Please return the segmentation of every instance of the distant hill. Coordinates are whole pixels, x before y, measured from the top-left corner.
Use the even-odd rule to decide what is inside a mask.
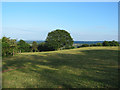
[[[102,43],[104,41],[74,41],[74,44],[91,44]],[[33,40],[26,40],[27,43],[32,44]],[[36,41],[38,44],[43,42],[45,41],[40,41],[36,40]]]
[[[94,44],[99,43],[103,43],[105,41],[74,41],[74,44]]]

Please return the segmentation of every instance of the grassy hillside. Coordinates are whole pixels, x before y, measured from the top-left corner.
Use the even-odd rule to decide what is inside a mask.
[[[46,52],[26,53],[18,54],[18,55],[11,57],[3,58],[3,88],[98,88],[107,87],[105,88],[112,87],[118,87],[118,47],[84,47],[86,48],[73,49],[69,50],[55,51]]]

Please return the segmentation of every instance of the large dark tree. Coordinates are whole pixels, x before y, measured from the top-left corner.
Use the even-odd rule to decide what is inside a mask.
[[[58,29],[56,30],[55,30],[51,32],[49,32],[45,42],[46,42],[45,45],[46,46],[48,47],[45,47],[49,50],[56,50],[61,48],[65,48],[72,47],[73,43],[73,39],[71,38],[70,33],[66,32],[68,31]]]

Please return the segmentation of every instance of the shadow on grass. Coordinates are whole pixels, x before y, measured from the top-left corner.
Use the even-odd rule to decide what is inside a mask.
[[[16,67],[18,68],[25,67],[28,69],[19,69],[17,70],[22,72],[29,73],[36,73],[42,75],[42,79],[43,78],[49,82],[64,88],[70,88],[75,87],[79,88],[92,87],[99,87],[97,86],[104,87],[118,87],[118,51],[116,50],[88,50],[84,51],[77,51],[85,54],[76,53],[78,54],[57,53],[51,54],[44,54],[48,56],[43,56],[41,54],[35,55],[26,55],[20,57],[16,56],[15,57],[11,57],[12,59],[3,60],[3,61],[5,64],[3,66],[3,71],[8,69],[12,67]],[[71,70],[74,72],[78,72],[78,74],[79,74],[80,69],[82,71],[83,69],[83,72],[79,75],[76,74],[75,73],[67,72],[67,70]],[[98,86],[94,83],[98,83],[99,84]],[[67,68],[62,68],[65,66]],[[39,76],[38,79],[39,80],[40,80]],[[41,67],[38,67],[39,66]],[[77,71],[74,71],[75,70]],[[83,82],[84,81],[86,82]],[[89,82],[91,83],[88,83]],[[95,84],[92,84],[93,83]],[[38,86],[39,88],[39,85]]]

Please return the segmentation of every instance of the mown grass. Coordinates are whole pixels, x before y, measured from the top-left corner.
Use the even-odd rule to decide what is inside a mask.
[[[84,47],[86,48],[73,49],[69,50],[55,51],[46,52],[26,53],[18,54],[15,56],[11,57],[3,58],[3,88],[105,88],[118,87],[118,47]]]

